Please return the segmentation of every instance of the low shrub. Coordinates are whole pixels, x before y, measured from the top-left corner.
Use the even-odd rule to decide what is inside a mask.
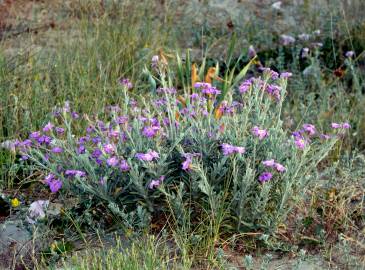
[[[192,82],[193,87],[185,86],[184,91],[173,88],[175,79],[164,61],[155,56],[150,79],[160,86],[156,91],[144,97],[132,98],[129,91],[134,86],[126,79],[119,80],[124,98],[124,104],[110,106],[104,121],[99,120],[96,115],[80,115],[72,110],[69,103],[54,112],[54,118],[40,131],[32,132],[26,140],[17,143],[18,151],[36,167],[45,173],[44,183],[53,193],[61,192],[80,199],[102,205],[111,213],[120,217],[129,229],[136,229],[136,224],[148,224],[151,217],[168,216],[172,214],[177,225],[183,225],[187,217],[191,220],[190,226],[197,227],[203,219],[209,218],[214,239],[221,233],[242,233],[250,231],[259,231],[270,235],[281,224],[296,202],[302,198],[311,181],[317,178],[317,164],[326,157],[328,153],[349,127],[348,123],[331,123],[335,133],[328,135],[322,134],[312,124],[304,124],[302,128],[293,132],[286,129],[280,113],[286,94],[286,86],[290,73],[278,73],[265,68],[261,77],[244,80],[240,85],[223,82],[224,86],[214,80],[207,82]],[[74,130],[84,126],[86,130],[84,136],[76,138]]]

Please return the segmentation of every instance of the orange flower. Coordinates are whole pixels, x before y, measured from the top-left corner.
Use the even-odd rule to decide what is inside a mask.
[[[215,119],[218,120],[222,117],[223,113],[223,111],[222,104],[220,104],[218,108],[215,109],[214,114]]]
[[[191,86],[193,87],[196,82],[199,81],[198,73],[197,71],[197,67],[195,63],[193,65],[192,63],[191,70]]]

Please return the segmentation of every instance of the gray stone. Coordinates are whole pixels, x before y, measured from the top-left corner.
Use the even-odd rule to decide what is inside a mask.
[[[9,250],[9,248],[16,248],[17,251],[21,253],[21,250],[30,242],[31,238],[31,234],[26,228],[21,221],[8,221],[0,225],[0,254]]]

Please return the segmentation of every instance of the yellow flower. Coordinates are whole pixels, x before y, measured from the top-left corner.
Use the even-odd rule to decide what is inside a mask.
[[[14,208],[18,207],[20,205],[20,201],[16,198],[12,199],[11,200],[11,206]]]

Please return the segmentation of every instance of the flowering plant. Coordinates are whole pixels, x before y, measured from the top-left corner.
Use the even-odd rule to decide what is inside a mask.
[[[75,117],[76,113],[72,113],[68,104],[56,113],[55,119],[39,131],[32,132],[28,139],[17,143],[18,150],[22,153],[24,159],[30,159],[42,170],[47,172],[43,183],[53,192],[68,192],[75,196],[80,196],[105,203],[114,214],[133,211],[140,207],[151,214],[161,211],[180,211],[167,206],[168,199],[178,196],[181,200],[181,205],[191,206],[191,199],[194,205],[216,212],[219,207],[225,206],[225,221],[231,231],[263,230],[272,232],[284,219],[296,200],[301,197],[313,176],[316,166],[328,153],[337,140],[335,135],[321,135],[313,125],[305,124],[302,130],[293,133],[285,130],[281,116],[281,109],[286,93],[287,81],[291,73],[279,74],[269,69],[264,69],[262,77],[249,79],[238,85],[232,83],[221,98],[222,92],[214,82],[195,82],[189,92],[181,93],[172,86],[173,78],[166,79],[166,66],[160,69],[156,56],[152,66],[161,86],[154,94],[135,100],[130,97],[128,92],[133,86],[128,80],[120,79],[126,101],[120,106],[112,106],[104,122],[91,116]],[[81,122],[87,126],[83,136],[75,136],[73,130],[74,122]],[[338,124],[333,128],[346,129],[348,125]]]

